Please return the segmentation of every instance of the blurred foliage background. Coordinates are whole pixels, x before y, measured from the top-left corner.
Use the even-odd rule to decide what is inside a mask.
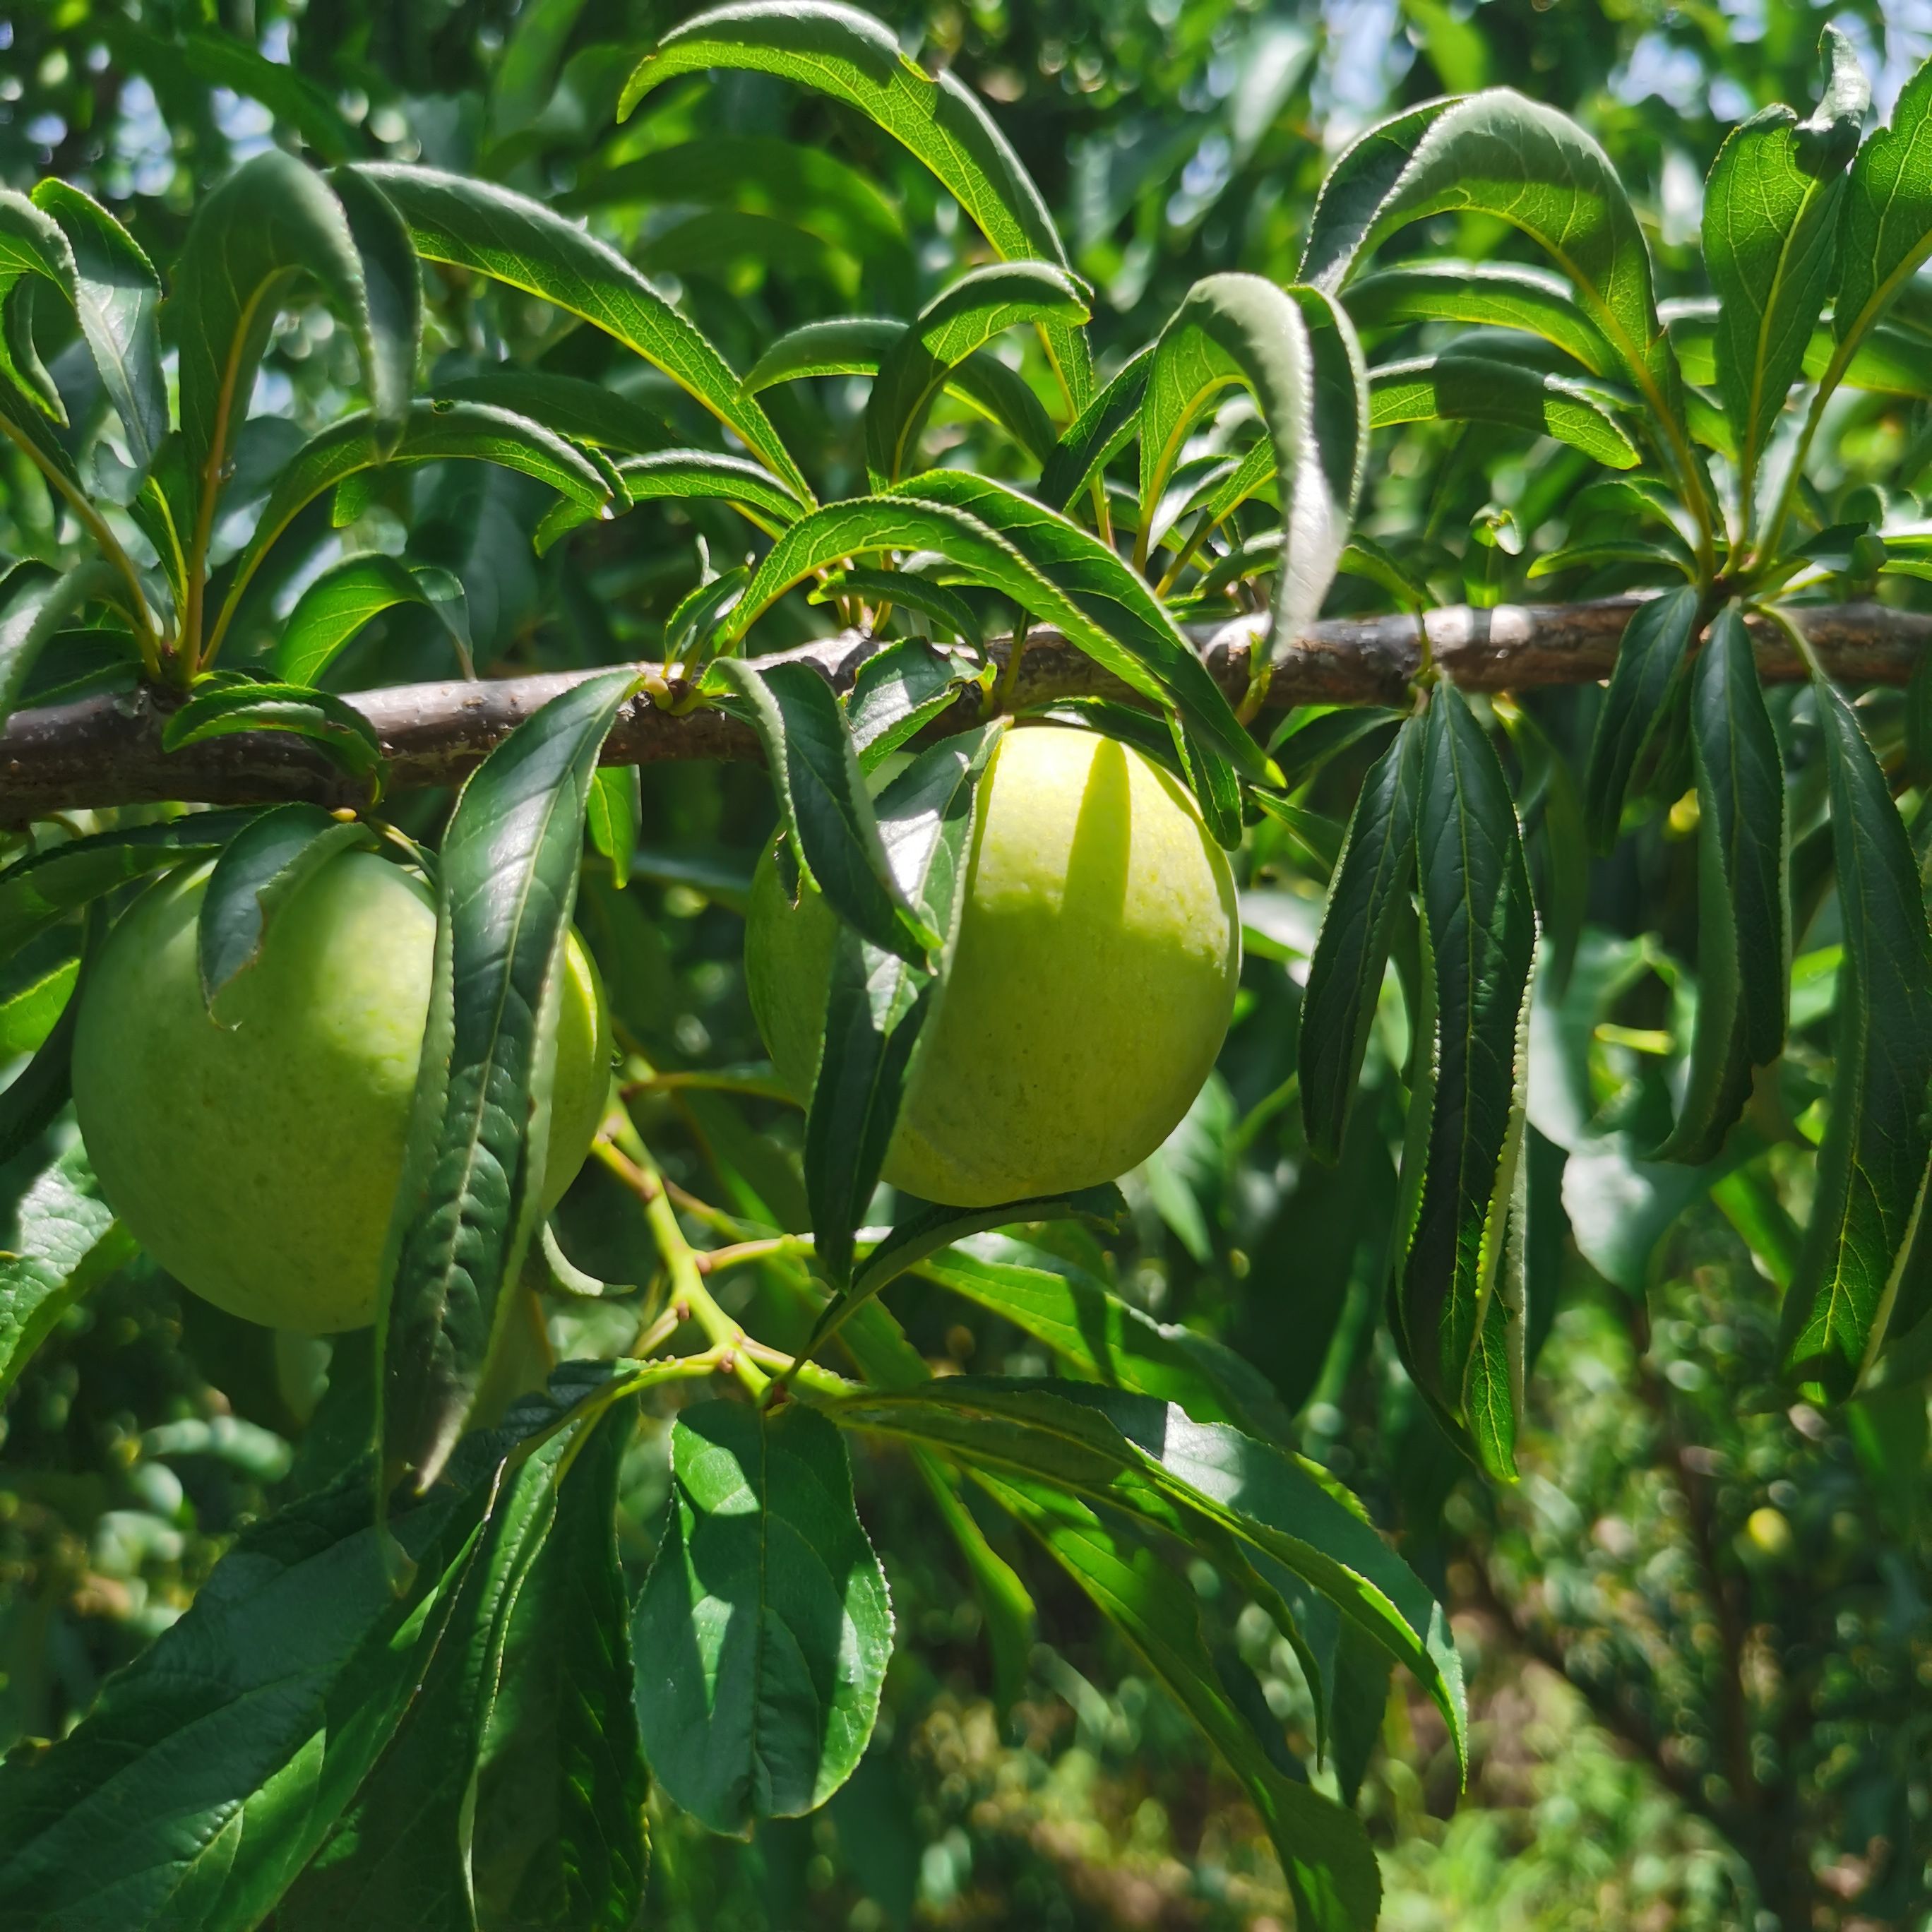
[[[1693,1171],[1639,1162],[1684,1046],[1681,962],[1695,955],[1690,829],[1666,820],[1596,868],[1576,970],[1534,1015],[1532,1299],[1540,1343],[1522,1483],[1504,1494],[1460,1463],[1414,1399],[1375,1322],[1394,1196],[1401,1004],[1390,1000],[1341,1166],[1306,1162],[1288,1078],[1323,868],[1273,824],[1243,855],[1249,962],[1222,1066],[1169,1144],[1128,1181],[1135,1226],[1108,1251],[1061,1232],[1051,1254],[986,1238],[988,1258],[1100,1274],[1156,1317],[1226,1336],[1270,1376],[1310,1452],[1346,1477],[1453,1607],[1472,1684],[1475,1765],[1464,1797],[1433,1712],[1399,1682],[1365,1783],[1396,1930],[1866,1928],[1932,1923],[1932,1551],[1922,1384],[1824,1414],[1776,1395],[1772,1342],[1808,1184],[1784,1147]],[[616,94],[639,49],[691,8],[628,0],[36,0],[0,12],[0,178],[19,188],[52,172],[88,187],[168,261],[196,194],[260,147],[424,160],[498,179],[584,217],[680,298],[742,368],[776,331],[827,311],[907,315],[963,260],[963,226],[915,165],[839,108],[751,76],[669,88],[616,125]],[[1641,0],[945,0],[876,8],[920,59],[951,66],[992,104],[1097,290],[1096,344],[1124,354],[1210,268],[1288,274],[1327,161],[1378,115],[1438,93],[1505,82],[1575,113],[1604,142],[1640,205],[1665,295],[1690,288],[1702,175],[1729,127],[1769,100],[1809,101],[1820,28],[1834,20],[1864,52],[1882,110],[1932,44],[1932,5]],[[747,1846],[656,1820],[651,1924],[682,1928],[1286,1928],[1292,1915],[1262,1832],[1174,1710],[1036,1563],[1040,1642],[996,1666],[955,1550],[904,1468],[875,1456],[858,1468],[860,1506],[888,1560],[900,1634],[880,1730],[861,1772],[819,1817],[768,1826]],[[74,1310],[10,1397],[0,1450],[0,1742],[61,1734],[108,1672],[179,1612],[238,1526],[271,1507],[296,1460],[337,1454],[330,1430],[366,1360],[223,1317],[142,1264]],[[645,772],[644,846],[627,890],[592,874],[580,909],[632,1054],[638,1124],[674,1180],[735,1215],[802,1226],[796,1114],[760,1094],[686,1085],[680,1072],[758,1059],[740,969],[740,906],[772,809],[756,770],[691,766]],[[492,670],[650,655],[678,601],[736,542],[724,511],[652,505],[538,560],[529,542],[544,493],[488,466],[446,464],[388,484],[349,531],[316,533],[309,572],[344,543],[398,550],[461,578],[478,658]],[[1448,602],[1550,593],[1528,571],[1577,526],[1580,458],[1503,430],[1436,425],[1383,436],[1364,524]],[[433,274],[432,385],[448,392],[500,362],[601,380],[604,344],[531,300]],[[1923,401],[1848,394],[1833,412],[1822,475],[1838,496],[1932,488],[1932,413]],[[311,428],[340,410],[350,350],[315,310],[280,325],[255,407]],[[938,1288],[908,1282],[895,1304],[934,1361],[1024,1372],[1034,1344]],[[831,380],[766,394],[787,438],[860,487],[862,384]],[[615,1280],[650,1264],[635,1205],[593,1172],[566,1205],[573,1252]],[[1825,1058],[1836,913],[1820,893],[1798,908],[1794,1035]],[[376,625],[338,669],[342,686],[446,669],[433,618],[405,611]],[[1219,1631],[1304,1747],[1311,1720],[1298,1666],[1270,1627],[1229,1616]],[[633,1452],[623,1526],[640,1579],[665,1492],[662,1424]],[[54,541],[45,490],[13,467],[0,475],[0,551],[33,556]],[[1541,694],[1522,744],[1581,748],[1594,692]],[[737,1276],[775,1340],[804,1306],[777,1268]],[[673,438],[680,401],[626,375],[640,447]],[[1365,760],[1358,748],[1304,775],[1316,806],[1344,808]],[[1515,253],[1499,228],[1444,218],[1430,244],[1463,256]],[[560,1346],[614,1350],[608,1313],[557,1316]],[[1528,814],[1575,809],[1557,764]],[[256,600],[259,638],[297,587],[285,578]],[[1342,578],[1330,608],[1372,608],[1372,586]],[[1613,570],[1558,580],[1571,596],[1618,587]],[[944,404],[956,446],[995,432]],[[432,828],[445,800],[406,806]]]

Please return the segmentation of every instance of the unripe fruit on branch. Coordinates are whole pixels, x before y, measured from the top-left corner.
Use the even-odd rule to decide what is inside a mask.
[[[1213,1064],[1230,1019],[1240,962],[1238,905],[1228,866],[1183,787],[1133,748],[1088,730],[1030,725],[1009,732],[978,789],[964,906],[938,1003],[915,1056],[884,1178],[896,1187],[932,1202],[976,1208],[1114,1179],[1156,1149],[1184,1115]],[[809,886],[792,907],[768,852],[753,884],[746,943],[747,985],[756,1019],[780,1075],[802,1100],[809,1095],[821,1046],[836,918]]]
[[[196,926],[207,872],[179,874],[144,895],[110,934],[83,989],[73,1054],[73,1091],[82,1134],[106,1200],[143,1248],[188,1288],[238,1316],[277,1327],[326,1334],[374,1319],[382,1253],[398,1179],[430,992],[436,920],[433,900],[422,880],[374,854],[352,851],[331,860],[301,886],[270,926],[259,959],[218,994],[219,1024],[204,1006],[196,957]],[[593,968],[572,934],[559,1014],[544,1206],[554,1206],[580,1166],[608,1099],[608,1025]]]

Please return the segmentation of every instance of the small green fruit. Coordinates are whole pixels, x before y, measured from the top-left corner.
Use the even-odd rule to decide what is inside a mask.
[[[436,927],[434,904],[421,880],[374,854],[352,851],[330,860],[301,887],[271,925],[259,961],[221,992],[218,1024],[204,1006],[196,957],[196,926],[207,872],[178,874],[143,896],[109,936],[82,994],[73,1054],[73,1090],[80,1129],[106,1198],[147,1251],[188,1288],[236,1315],[278,1328],[324,1334],[362,1326],[375,1318],[380,1261],[400,1166],[428,1005]],[[560,1011],[544,1206],[555,1204],[582,1163],[608,1098],[608,1020],[592,967],[573,934]]]
[[[1136,750],[1090,731],[1046,725],[1010,731],[979,788],[964,903],[952,959],[913,1067],[884,1177],[895,1186],[930,1201],[974,1208],[1076,1189],[1114,1178],[1156,1148],[1184,1114],[1210,1069],[1228,1024],[1240,964],[1240,930],[1235,890],[1227,862],[1183,788]],[[814,890],[790,905],[768,852],[753,883],[746,942],[747,984],[755,1018],[780,1075],[802,1100],[811,1092],[821,1046],[837,920]]]

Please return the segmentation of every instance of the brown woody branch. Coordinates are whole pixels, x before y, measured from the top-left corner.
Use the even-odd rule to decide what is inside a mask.
[[[0,730],[0,823],[17,824],[52,812],[164,800],[236,803],[304,798],[332,806],[359,802],[358,789],[302,740],[283,734],[240,734],[165,753],[160,740],[172,699],[146,688],[16,713]],[[1592,682],[1607,676],[1634,598],[1573,604],[1438,609],[1424,620],[1432,658],[1462,688],[1490,692]],[[397,686],[356,694],[352,700],[370,720],[388,754],[392,791],[456,782],[518,724],[587,672],[564,673]],[[1318,622],[1276,662],[1264,708],[1271,712],[1307,702],[1401,704],[1421,661],[1420,629],[1414,618],[1387,616]],[[1904,683],[1932,640],[1932,616],[1858,603],[1795,613],[1825,668],[1850,686]],[[674,712],[641,698],[628,706],[604,748],[607,763],[757,758],[758,745],[749,730],[712,710]],[[1080,694],[1125,695],[1122,688],[1058,633],[1043,628],[1028,634],[1016,698],[1022,704]],[[1208,667],[1232,697],[1248,689],[1250,651],[1262,620],[1246,618],[1192,631]],[[842,687],[872,644],[850,632],[785,655],[812,660]],[[1754,630],[1760,671],[1770,680],[1802,678],[1802,663],[1775,628],[1760,621]]]

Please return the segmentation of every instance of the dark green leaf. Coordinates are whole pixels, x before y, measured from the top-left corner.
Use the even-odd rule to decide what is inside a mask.
[[[1421,718],[1411,716],[1363,781],[1333,878],[1306,982],[1299,1035],[1300,1096],[1310,1151],[1325,1162],[1338,1160],[1397,917],[1408,904],[1414,870],[1416,818],[1426,728]]]
[[[380,444],[391,448],[402,433],[414,392],[423,327],[423,290],[421,266],[401,218],[377,187],[352,169],[337,169],[331,177],[361,262],[366,301],[367,338],[363,345],[365,374]]]
[[[1154,350],[1150,346],[1134,355],[1091,400],[1058,440],[1042,472],[1038,493],[1041,500],[1056,508],[1066,510],[1138,430]]]
[[[1667,737],[1690,664],[1690,646],[1700,628],[1700,593],[1688,584],[1638,605],[1625,626],[1590,751],[1584,782],[1584,813],[1592,845],[1599,852],[1608,852],[1616,842],[1628,794],[1654,748]]]
[[[1594,376],[1607,376],[1614,368],[1614,356],[1600,332],[1578,307],[1572,290],[1559,277],[1514,264],[1449,261],[1408,263],[1362,278],[1348,284],[1344,304],[1360,328],[1444,321],[1511,328],[1533,334],[1556,345]]]
[[[76,298],[76,268],[71,247],[59,224],[26,196],[10,190],[0,190],[0,375],[34,415],[63,425],[68,422],[64,405],[35,347],[32,324],[33,290],[39,282],[50,281],[70,304]]]
[[[449,573],[429,566],[410,568],[382,551],[354,552],[316,577],[299,597],[277,638],[274,662],[279,677],[293,684],[314,684],[360,629],[386,609],[416,604],[434,610],[443,622],[466,673],[471,669],[466,603],[460,583]]]
[[[1639,452],[1588,387],[1558,376],[1512,366],[1493,359],[1464,353],[1449,353],[1383,365],[1369,372],[1373,427],[1382,428],[1407,422],[1439,419],[1484,421],[1512,424],[1562,440],[1613,469],[1633,469],[1640,461]]]
[[[642,798],[640,774],[637,766],[601,766],[594,776],[588,801],[586,827],[593,848],[610,863],[614,885],[621,890],[628,881],[641,823]]]
[[[769,470],[745,458],[696,450],[668,449],[624,459],[615,468],[630,506],[665,499],[716,500],[731,502],[761,532],[773,536],[798,519],[806,507],[788,490],[774,482]],[[547,515],[536,532],[536,549],[542,555],[567,530],[592,520],[596,512],[578,500],[566,498]]]
[[[754,394],[782,382],[804,378],[845,374],[874,375],[907,330],[904,322],[890,318],[842,317],[812,321],[780,335],[768,344],[742,382],[746,394]]]
[[[862,770],[870,770],[980,682],[974,667],[916,638],[906,638],[875,652],[860,665],[845,703],[848,724]],[[880,573],[880,596],[890,594],[900,580],[890,574]]]
[[[682,1412],[671,1432],[673,1504],[664,1537],[637,1608],[632,1629],[640,1730],[651,1769],[668,1794],[715,1832],[743,1833],[760,1818],[801,1815],[824,1803],[856,1766],[873,1726],[892,1640],[892,1616],[884,1576],[855,1511],[844,1444],[821,1414],[796,1402],[770,1413],[734,1402],[711,1401]]]
[[[1900,92],[1888,127],[1865,142],[1852,163],[1844,200],[1838,278],[1832,325],[1838,345],[1832,363],[1841,370],[1862,340],[1898,296],[1932,249],[1932,61],[1921,65]]]
[[[386,1251],[380,1330],[382,1372],[382,1456],[385,1474],[412,1470],[419,1490],[434,1480],[467,1420],[525,1252],[541,1218],[540,1182],[547,1148],[560,974],[578,880],[587,797],[601,747],[632,686],[632,674],[622,668],[592,676],[554,698],[494,750],[466,783],[443,838],[438,868],[436,964],[411,1121]]]
[[[172,752],[214,737],[243,732],[269,731],[298,735],[355,777],[380,777],[384,755],[381,742],[365,716],[341,698],[304,686],[247,680],[224,680],[205,686],[170,716],[162,733],[163,749]]]
[[[24,566],[8,574],[0,594],[12,593],[0,616],[0,724],[12,714],[43,652],[88,602],[98,599],[115,599],[124,592],[125,579],[104,560],[90,559],[76,564],[58,576],[37,565]]]
[[[934,620],[963,641],[979,648],[984,644],[983,631],[976,612],[964,598],[928,577],[915,572],[869,570],[855,567],[842,571],[828,580],[825,590],[817,594],[817,602],[834,593],[855,594],[878,605],[904,606]],[[866,667],[862,665],[859,678],[865,679]]]

